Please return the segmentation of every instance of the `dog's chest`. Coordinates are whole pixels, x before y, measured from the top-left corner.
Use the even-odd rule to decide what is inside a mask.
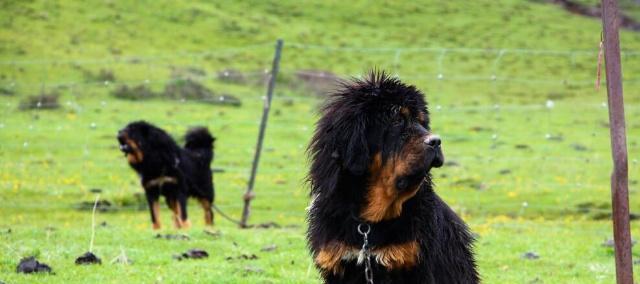
[[[384,267],[388,270],[409,269],[415,266],[418,262],[420,258],[420,246],[417,240],[407,241],[407,242],[375,247],[370,248],[371,261],[376,263]],[[316,255],[315,260],[319,267],[334,274],[342,273],[343,268],[341,263],[357,262],[358,258],[361,254],[361,248],[349,245],[339,241],[333,241],[321,248]]]

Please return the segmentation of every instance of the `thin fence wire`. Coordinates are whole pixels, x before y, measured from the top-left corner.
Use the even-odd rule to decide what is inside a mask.
[[[210,75],[184,76],[158,78],[156,70],[173,68],[172,60],[188,59],[191,65],[198,65],[199,60],[209,56],[221,57],[262,50],[269,50],[272,44],[260,44],[243,47],[216,49],[194,52],[176,52],[168,54],[122,56],[107,58],[14,60],[0,60],[0,66],[17,71],[24,67],[42,68],[40,81],[32,78],[22,80],[6,79],[0,81],[0,88],[15,90],[69,89],[75,99],[63,101],[62,106],[76,111],[75,115],[82,116],[84,110],[102,109],[109,110],[113,97],[98,102],[82,100],[91,97],[90,91],[86,96],[80,92],[100,89],[110,91],[121,85],[137,85],[154,86],[188,80],[210,83],[226,80],[229,75],[221,65]],[[594,80],[546,76],[542,74],[520,77],[502,73],[508,56],[515,55],[534,60],[542,56],[548,56],[565,59],[574,66],[578,58],[596,56],[597,50],[490,49],[482,48],[404,47],[361,48],[320,46],[288,42],[285,46],[285,64],[287,49],[319,51],[343,54],[349,53],[382,54],[391,64],[394,74],[405,80],[425,80],[442,85],[458,82],[472,84],[476,82],[488,83],[497,94],[503,86],[509,84],[548,85],[566,88],[593,86]],[[548,129],[539,134],[533,132],[512,137],[502,130],[497,118],[501,113],[518,114],[530,111],[546,111],[550,113],[585,111],[601,111],[605,115],[607,106],[602,97],[602,103],[582,102],[565,105],[560,101],[541,99],[539,103],[492,103],[449,105],[431,105],[432,113],[452,114],[478,112],[493,118],[490,132],[467,135],[460,133],[448,138],[468,141],[510,141],[515,138],[531,141],[547,141],[553,138],[552,119],[548,116],[543,125],[534,125]],[[611,158],[607,155],[581,153],[547,156],[543,154],[556,147],[552,144],[543,146],[536,145],[537,154],[533,156],[496,156],[492,152],[489,157],[453,156],[455,161],[463,162],[470,161],[476,166],[502,162],[515,165],[528,162],[555,163],[608,162]],[[137,79],[91,81],[50,79],[56,68],[62,65],[100,67],[109,68],[115,65],[144,65],[147,69],[146,73]],[[453,204],[455,208],[483,212],[483,206],[521,212],[536,209],[576,212],[575,206],[560,204],[537,204],[533,201],[492,202],[469,200]],[[6,118],[19,108],[18,104],[8,101],[0,105],[0,109],[4,108],[0,131],[19,128],[34,136],[77,130],[79,123],[66,123],[36,122],[25,125],[11,125]],[[525,180],[521,182],[488,181],[481,184],[487,189],[506,188],[517,185],[531,191],[543,188],[558,190],[572,189],[589,190],[606,190],[609,184],[590,184],[578,182],[559,183]],[[483,74],[475,74],[449,70],[448,58],[458,55],[481,57],[490,64]],[[287,64],[281,71],[288,80],[296,80],[299,75],[320,79],[363,77],[362,72],[331,74],[307,71]],[[277,117],[267,132],[302,132],[309,135],[314,126],[296,118],[286,117],[279,121]],[[433,54],[435,68],[427,72],[404,72],[401,67],[412,53]],[[274,167],[263,164],[258,175],[269,176],[283,174],[300,177],[307,169],[303,166]],[[79,157],[65,159],[70,162],[83,162],[91,159],[91,151],[104,151],[104,147],[95,149],[88,136],[81,145],[48,145],[49,148],[81,147],[83,153]],[[295,96],[278,94],[274,98],[275,105],[293,102],[317,105],[323,100],[315,96]],[[1,143],[0,151],[29,151],[38,145],[27,138]],[[253,90],[237,88],[233,90],[242,100],[260,103],[264,100],[260,84],[255,84]],[[0,160],[0,167],[15,169],[38,166],[34,155],[25,154],[19,161]],[[213,166],[221,168],[226,172],[216,174],[248,174],[249,169],[248,161],[241,163],[217,163]],[[48,203],[18,204],[2,204],[0,208],[69,209],[69,205]],[[257,192],[258,198],[281,198],[294,195],[306,198],[306,190]],[[254,211],[304,218],[304,210],[266,209],[259,201]],[[269,75],[264,68],[254,68],[254,71],[242,71],[243,79],[256,81]],[[157,101],[186,104],[193,103],[210,103],[211,99],[163,99]],[[115,159],[100,161],[100,168],[126,167],[123,162]],[[239,119],[232,122],[235,126],[258,126],[260,120],[256,119]],[[163,121],[162,127],[182,127],[186,125],[180,120]],[[228,201],[217,206],[237,212],[241,205]],[[116,121],[105,125],[90,124],[85,126],[100,129],[120,126]],[[623,51],[623,57],[627,59],[639,58],[640,51]],[[244,189],[244,185],[227,185],[226,190],[234,192]],[[608,208],[588,208],[589,212],[608,213]],[[0,187],[12,188],[16,183],[9,181],[1,181]],[[211,128],[229,123],[224,121],[207,122]],[[300,144],[294,152],[299,156],[304,156],[304,146]],[[115,206],[118,210],[141,209],[137,206]],[[632,104],[625,107],[632,111],[640,110],[640,104]],[[22,187],[38,186],[39,184],[20,181]],[[628,79],[624,84],[637,84],[640,80]],[[267,146],[283,142],[267,139]],[[465,188],[454,181],[449,186],[456,188]],[[218,150],[217,157],[225,159],[225,154]],[[293,201],[291,207],[299,207],[302,203]],[[43,102],[39,107],[45,108],[53,106]],[[90,173],[83,171],[82,176],[85,181]],[[631,159],[632,168],[637,164],[637,159]],[[304,185],[286,185],[298,189]],[[474,94],[469,96],[478,97],[482,95]]]

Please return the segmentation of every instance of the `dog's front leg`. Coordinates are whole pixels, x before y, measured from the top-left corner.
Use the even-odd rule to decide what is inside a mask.
[[[159,193],[152,191],[148,191],[146,192],[146,196],[148,203],[148,205],[150,210],[151,220],[153,225],[153,229],[158,231],[161,227],[160,220],[160,210],[159,197]]]

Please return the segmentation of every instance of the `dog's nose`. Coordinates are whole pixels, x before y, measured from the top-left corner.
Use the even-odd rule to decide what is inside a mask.
[[[117,134],[117,139],[122,140],[120,139],[124,138],[125,132],[123,130],[119,130]]]
[[[439,147],[441,144],[441,140],[439,136],[435,135],[430,135],[426,137],[424,141],[425,144],[434,148]]]

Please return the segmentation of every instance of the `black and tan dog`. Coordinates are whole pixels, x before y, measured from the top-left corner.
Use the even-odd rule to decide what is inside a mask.
[[[159,200],[160,195],[164,196],[167,204],[173,212],[174,225],[178,228],[187,228],[191,225],[187,215],[187,200],[190,196],[198,199],[205,212],[205,225],[213,226],[214,218],[212,204],[214,200],[214,190],[212,174],[210,167],[214,155],[213,146],[215,139],[205,127],[199,127],[191,129],[185,135],[185,145],[182,149],[165,131],[145,121],[137,121],[129,124],[118,132],[117,138],[120,145],[120,149],[125,155],[129,164],[139,175],[143,186],[150,209],[153,228],[158,230],[161,226],[159,216],[160,209]]]
[[[479,282],[473,251],[473,238],[466,225],[434,191],[430,170],[443,164],[444,158],[441,148],[441,140],[431,132],[427,107],[423,94],[413,86],[409,86],[380,72],[373,72],[365,79],[345,83],[343,89],[333,94],[323,109],[308,151],[312,162],[308,178],[311,188],[312,200],[308,214],[309,225],[307,236],[313,257],[326,283],[378,283],[459,283],[470,284]]]

